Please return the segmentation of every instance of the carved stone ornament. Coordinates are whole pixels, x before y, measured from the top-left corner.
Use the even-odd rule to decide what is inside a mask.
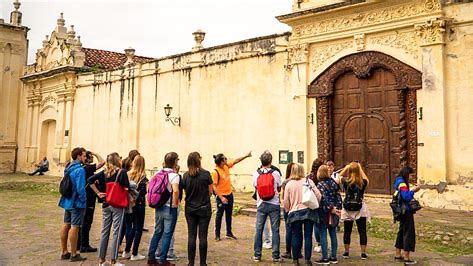
[[[401,152],[401,165],[409,164],[415,169],[417,162],[417,148],[416,103],[416,90],[421,88],[422,84],[422,74],[415,69],[405,64],[390,56],[377,52],[363,52],[344,57],[332,65],[320,75],[309,85],[308,92],[308,97],[316,97],[317,115],[317,138],[318,156],[323,160],[333,160],[332,106],[333,83],[340,76],[348,72],[353,72],[359,78],[367,78],[373,69],[383,68],[389,71],[395,75],[397,89],[399,89],[398,96],[398,104],[400,108],[400,124],[401,130],[399,147]]]
[[[293,38],[300,37],[313,36],[319,34],[345,30],[354,29],[366,26],[373,25],[385,22],[400,20],[406,18],[423,14],[428,14],[441,10],[439,0],[426,0],[413,2],[407,4],[388,7],[377,10],[366,11],[353,14],[354,13],[341,17],[328,19],[312,23],[307,23],[293,27]]]
[[[365,34],[361,33],[362,34],[358,34],[354,35],[354,44],[357,51],[363,51],[365,48]]]
[[[342,51],[353,47],[354,43],[352,40],[351,40],[343,42],[334,44],[333,44],[321,46],[314,46],[311,50],[311,64],[312,72],[315,73],[322,64]]]
[[[421,46],[431,45],[436,44],[444,44],[445,42],[444,38],[445,34],[445,30],[446,20],[435,18],[437,19],[432,19],[425,23],[415,25],[415,29],[417,30],[417,34],[422,40]]]
[[[309,53],[308,48],[308,44],[298,44],[288,47],[289,64],[290,65],[305,63],[308,61],[308,55]]]
[[[51,94],[49,94],[41,100],[40,104],[40,108],[41,112],[42,112],[48,108],[48,107],[52,107],[52,108],[56,109],[57,105],[57,98],[55,95]]]
[[[416,32],[412,31],[408,32],[397,32],[393,34],[381,35],[368,38],[368,44],[387,46],[403,50],[407,54],[411,56],[412,58],[417,59],[419,54],[419,44]]]

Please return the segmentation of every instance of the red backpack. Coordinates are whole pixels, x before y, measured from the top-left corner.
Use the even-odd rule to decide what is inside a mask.
[[[256,186],[256,188],[259,198],[265,201],[271,200],[275,196],[274,181],[274,177],[272,174],[273,170],[271,169],[267,172],[265,173],[260,170],[262,169],[258,169],[257,171],[259,175],[257,179]]]

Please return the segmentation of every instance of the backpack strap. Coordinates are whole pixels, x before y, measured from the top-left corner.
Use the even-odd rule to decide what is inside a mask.
[[[215,168],[214,170],[217,174],[218,175],[217,184],[215,185],[218,185],[220,180],[220,176],[219,171]]]

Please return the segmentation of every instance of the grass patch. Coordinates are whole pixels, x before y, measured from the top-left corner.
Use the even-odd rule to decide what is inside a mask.
[[[419,237],[419,234],[423,232],[425,236],[427,231],[438,230],[444,231],[444,232],[456,230],[456,231],[460,230],[460,234],[467,235],[471,234],[472,232],[468,230],[456,228],[451,228],[447,226],[439,226],[438,224],[430,223],[416,223],[417,245],[419,250],[423,250],[430,251],[452,255],[466,255],[473,254],[473,245],[469,244],[461,244],[456,241],[452,241],[444,242],[440,240],[435,240],[430,236]],[[367,233],[369,237],[372,237],[386,240],[395,241],[397,234],[399,223],[393,223],[393,221],[389,219],[377,218],[372,218],[371,224],[367,224]],[[343,225],[341,228],[343,232]]]
[[[10,191],[13,192],[13,191],[17,192],[28,193],[26,194],[35,193],[33,194],[42,193],[51,194],[56,196],[59,195],[58,186],[59,185],[48,183],[44,183],[24,182],[10,182],[6,183],[1,183],[0,186],[0,192],[6,192]]]

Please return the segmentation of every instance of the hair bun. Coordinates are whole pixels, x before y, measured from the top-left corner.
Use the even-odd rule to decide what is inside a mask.
[[[217,157],[217,155],[213,155],[213,158],[216,159]]]

